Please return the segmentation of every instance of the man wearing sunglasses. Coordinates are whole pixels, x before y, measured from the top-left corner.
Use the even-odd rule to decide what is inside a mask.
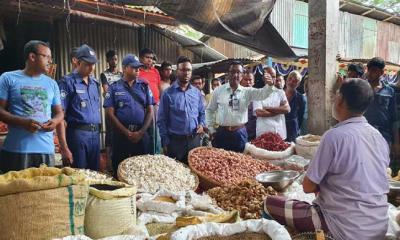
[[[8,124],[9,132],[6,138],[1,152],[0,165],[0,171],[5,172],[16,170],[20,170],[31,167],[39,167],[42,163],[50,166],[54,166],[54,150],[53,131],[56,127],[58,123],[62,121],[64,117],[61,106],[59,89],[56,82],[46,75],[52,62],[51,51],[48,44],[41,41],[33,40],[27,43],[24,48],[25,69],[5,73],[0,76],[0,120]]]
[[[273,84],[272,77],[268,74],[264,75],[265,86],[261,89],[257,89],[250,87],[244,87],[239,85],[240,82],[243,76],[243,67],[242,63],[238,61],[234,61],[230,65],[227,77],[228,82],[215,90],[206,111],[206,121],[213,139],[212,143],[214,147],[221,148],[228,150],[239,152],[243,152],[245,145],[248,140],[248,135],[245,126],[248,120],[248,107],[250,102],[263,100],[267,98],[272,92],[277,91]]]

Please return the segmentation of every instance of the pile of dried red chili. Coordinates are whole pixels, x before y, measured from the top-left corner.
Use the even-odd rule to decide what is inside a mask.
[[[287,149],[290,145],[290,144],[283,141],[283,140],[278,133],[276,133],[268,132],[261,135],[255,139],[251,141],[252,144],[259,148],[265,149],[271,151],[283,151]]]

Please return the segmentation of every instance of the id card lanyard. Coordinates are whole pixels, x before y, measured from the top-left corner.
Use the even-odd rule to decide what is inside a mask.
[[[232,110],[237,111],[239,110],[240,105],[240,101],[236,94],[236,90],[231,94],[229,102],[229,106],[232,107]]]

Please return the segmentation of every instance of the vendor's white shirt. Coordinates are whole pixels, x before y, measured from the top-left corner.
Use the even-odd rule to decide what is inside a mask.
[[[272,132],[277,133],[285,140],[287,136],[285,118],[284,114],[280,114],[272,117],[257,117],[256,128],[256,135],[257,137],[267,132]],[[274,91],[269,97],[262,101],[257,101],[253,103],[253,114],[256,115],[255,111],[258,109],[262,109],[266,107],[280,107],[282,102],[287,102],[287,98],[283,90],[279,89],[278,91]]]
[[[273,86],[266,85],[262,88],[258,89],[250,87],[244,87],[239,85],[235,92],[232,88],[231,89],[229,82],[219,87],[214,90],[212,98],[206,110],[206,122],[208,127],[211,134],[216,131],[215,126],[237,126],[242,125],[248,122],[248,108],[249,104],[253,101],[259,101],[268,97],[272,93],[279,90]],[[230,99],[234,92],[239,102],[238,109],[233,109],[233,107],[229,105]]]

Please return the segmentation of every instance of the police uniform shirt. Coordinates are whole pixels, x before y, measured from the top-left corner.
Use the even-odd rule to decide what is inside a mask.
[[[84,81],[79,75],[78,73],[74,72],[65,76],[59,81],[59,85],[62,105],[65,113],[65,118],[67,123],[88,124],[101,124],[100,107],[100,103],[99,84],[96,79],[90,76],[88,82],[88,86]]]
[[[137,125],[141,126],[143,124],[145,117],[145,111],[148,106],[153,105],[153,97],[151,92],[149,89],[148,84],[141,80],[137,80],[131,87],[122,79],[110,85],[105,97],[103,108],[113,107],[115,111],[115,114],[119,121],[125,126],[130,125]],[[135,98],[131,95],[133,94],[136,96]]]

